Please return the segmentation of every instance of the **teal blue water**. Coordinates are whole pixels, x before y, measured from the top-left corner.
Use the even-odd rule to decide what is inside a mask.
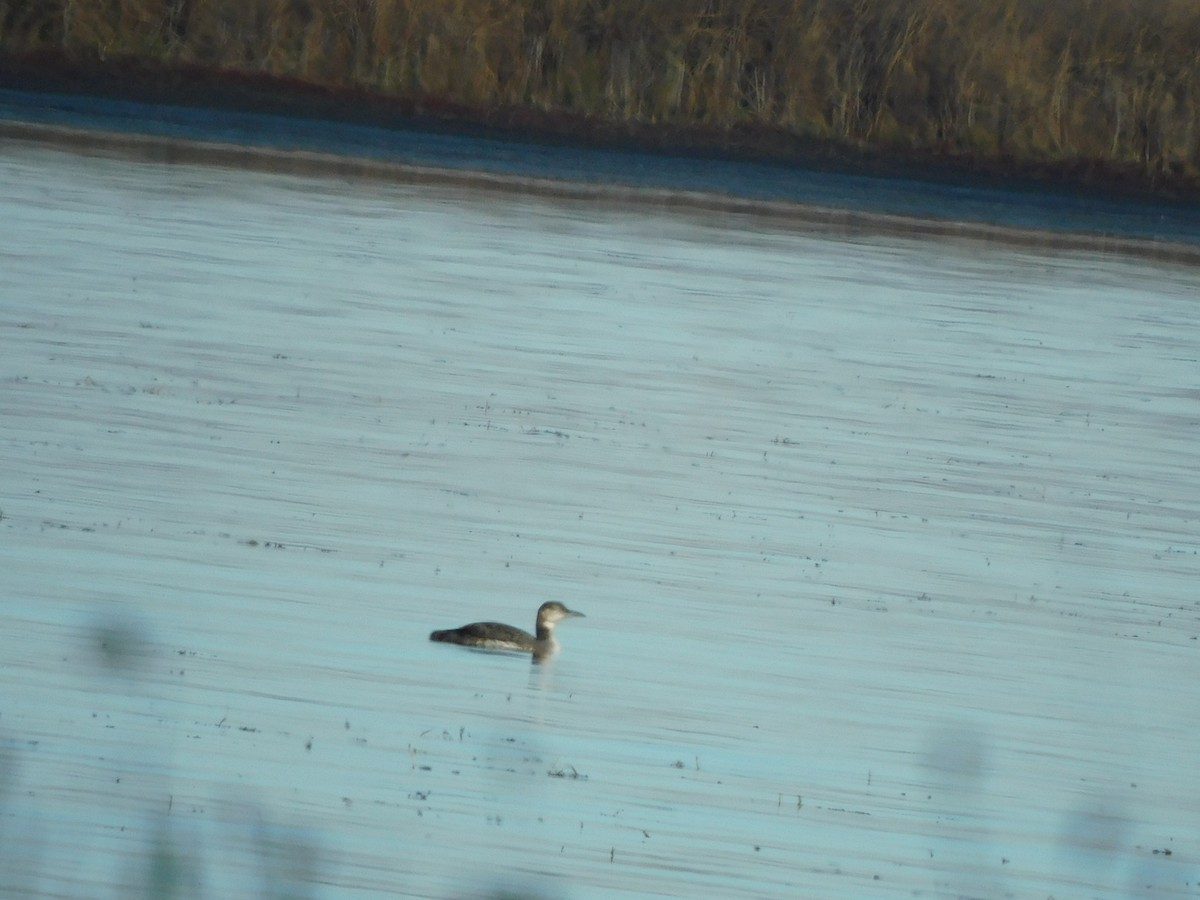
[[[497,192],[141,163],[11,142],[0,153],[0,401],[4,462],[0,477],[0,863],[6,895],[31,896],[176,896],[467,897],[507,890],[544,896],[947,897],[969,896],[1190,897],[1197,891],[1196,754],[1200,483],[1194,477],[1200,318],[1198,270],[1092,252],[1044,254],[983,242],[791,233],[749,217],[535,199]],[[429,630],[492,618],[527,627],[544,599],[561,599],[588,616],[561,626],[562,654],[547,666],[427,642]]]

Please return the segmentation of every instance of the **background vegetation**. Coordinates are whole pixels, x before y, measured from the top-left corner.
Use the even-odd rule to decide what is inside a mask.
[[[757,129],[790,139],[823,140],[885,152],[970,159],[984,164],[1122,174],[1146,185],[1200,184],[1200,4],[1193,0],[513,0],[0,0],[0,51],[8,60],[51,50],[77,60],[138,60],[289,77],[327,86],[362,88],[419,103],[435,102],[478,110],[519,109],[631,125],[701,126],[718,135]]]

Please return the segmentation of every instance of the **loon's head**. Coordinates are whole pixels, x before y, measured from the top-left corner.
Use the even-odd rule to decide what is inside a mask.
[[[563,619],[577,617],[585,617],[583,613],[568,609],[564,604],[556,601],[551,601],[541,605],[537,614],[537,624],[539,628],[543,627],[550,628]]]

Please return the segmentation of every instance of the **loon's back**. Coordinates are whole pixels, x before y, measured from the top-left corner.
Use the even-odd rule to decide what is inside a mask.
[[[430,641],[450,643],[489,649],[505,649],[530,652],[536,649],[536,640],[533,635],[519,628],[507,624],[492,622],[479,622],[466,625],[459,628],[435,631],[430,634]]]

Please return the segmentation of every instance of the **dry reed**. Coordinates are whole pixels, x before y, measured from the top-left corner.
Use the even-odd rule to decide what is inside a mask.
[[[619,123],[698,125],[718,129],[761,127],[804,138],[830,139],[878,150],[1076,166],[1094,165],[1133,172],[1149,182],[1200,182],[1200,7],[1192,0],[715,0],[646,3],[642,0],[0,0],[0,53],[10,58],[50,49],[88,60],[121,58],[291,77],[322,85],[351,86],[414,100],[432,100],[482,110],[504,108],[576,114]]]

